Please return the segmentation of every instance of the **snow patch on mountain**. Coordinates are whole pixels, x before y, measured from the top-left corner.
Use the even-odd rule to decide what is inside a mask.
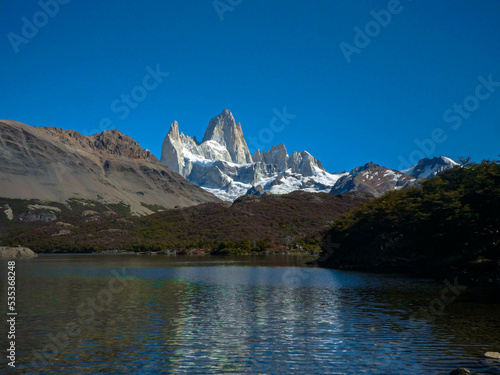
[[[402,188],[412,186],[417,183],[417,179],[398,171],[386,168],[370,162],[354,169],[340,178],[331,189],[331,193],[338,194],[354,191],[369,193],[377,197],[382,195],[390,190],[398,190]]]
[[[427,158],[421,159],[418,163],[407,169],[400,171],[416,178],[428,178],[433,177],[442,172],[446,170],[454,167],[460,164],[449,158],[444,156],[436,157],[431,159]]]

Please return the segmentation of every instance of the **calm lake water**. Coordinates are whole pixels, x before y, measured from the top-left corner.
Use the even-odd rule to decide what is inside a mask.
[[[17,260],[17,304],[16,345],[18,369],[30,374],[154,374],[161,373],[214,374],[446,374],[458,367],[467,367],[481,373],[500,374],[500,363],[482,358],[485,351],[500,351],[500,306],[470,301],[464,291],[461,299],[452,301],[461,288],[450,289],[444,282],[300,267],[308,258],[298,256],[232,257],[105,255],[41,255],[37,260]],[[6,274],[7,262],[3,260],[0,265],[2,315],[6,310]],[[1,331],[2,355],[0,373],[6,372],[6,325]]]

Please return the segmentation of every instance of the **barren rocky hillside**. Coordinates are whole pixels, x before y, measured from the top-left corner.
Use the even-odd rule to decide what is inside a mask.
[[[142,215],[154,212],[149,206],[166,208],[185,207],[207,202],[218,202],[218,198],[189,182],[181,176],[165,167],[150,151],[142,149],[138,143],[129,137],[115,130],[111,130],[87,137],[75,131],[52,128],[35,128],[16,121],[0,120],[0,197],[4,198],[34,200],[64,203],[71,199],[93,200],[105,203],[130,205],[131,213]]]

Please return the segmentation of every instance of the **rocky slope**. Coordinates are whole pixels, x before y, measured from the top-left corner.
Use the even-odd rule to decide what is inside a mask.
[[[339,194],[354,191],[369,193],[376,197],[380,196],[391,190],[398,190],[407,187],[416,185],[417,179],[406,174],[390,169],[386,168],[371,162],[354,169],[348,174],[340,178],[333,187],[330,192],[333,194]]]
[[[406,174],[416,178],[428,178],[433,177],[444,171],[452,168],[460,164],[449,158],[444,156],[436,157],[431,159],[427,158],[421,159],[418,163],[407,169],[400,171]]]
[[[68,200],[97,201],[103,203],[130,205],[131,213],[140,215],[153,213],[152,206],[165,208],[184,207],[206,202],[217,202],[217,198],[185,180],[179,175],[166,168],[151,152],[140,147],[138,143],[129,137],[115,130],[111,130],[87,137],[75,131],[52,128],[36,128],[14,121],[0,120],[0,197],[12,199],[39,200],[42,207],[44,202],[57,202],[66,204]],[[3,206],[7,219],[15,217],[11,207]]]
[[[306,151],[300,152],[295,152],[290,156],[283,144],[273,147],[267,152],[257,151],[251,156],[244,137],[240,123],[236,123],[231,112],[227,109],[210,121],[201,143],[194,137],[187,136],[179,132],[178,122],[173,122],[168,133],[163,142],[161,161],[172,170],[178,172],[190,181],[223,199],[231,201],[246,193],[250,188],[261,185],[264,190],[274,193],[286,193],[297,190],[313,192],[328,192],[340,176],[339,174],[330,174],[323,168],[322,164]]]

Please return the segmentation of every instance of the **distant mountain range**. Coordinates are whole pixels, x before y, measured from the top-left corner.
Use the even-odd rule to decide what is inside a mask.
[[[376,196],[382,195],[389,190],[399,189],[417,184],[419,178],[431,177],[458,164],[449,158],[442,156],[438,158],[420,160],[415,166],[403,171],[396,171],[371,163],[355,168],[349,173],[330,173],[324,169],[321,162],[306,151],[294,152],[290,157],[284,144],[272,146],[270,150],[263,152],[258,150],[251,156],[243,134],[241,124],[236,122],[231,112],[226,109],[210,121],[202,141],[198,142],[196,138],[179,133],[179,125],[174,120],[163,142],[161,160],[167,167],[183,176],[190,181],[224,200],[231,201],[245,194],[257,195],[287,193],[298,190],[309,192],[329,192],[337,194],[353,191],[366,192]]]
[[[210,121],[202,141],[179,132],[179,124],[173,122],[162,146],[161,161],[131,138],[115,130],[110,130],[87,137],[75,131],[56,128],[34,127],[14,121],[0,120],[0,220],[23,222],[56,220],[64,210],[96,210],[101,212],[126,208],[132,215],[146,215],[166,209],[184,207],[223,200],[232,201],[243,195],[264,195],[289,193],[294,191],[334,193],[359,192],[379,196],[388,191],[415,185],[423,178],[431,177],[458,164],[445,157],[420,160],[415,166],[403,171],[396,171],[371,163],[354,169],[349,173],[329,173],[318,160],[306,151],[294,152],[290,155],[283,144],[273,146],[267,151],[258,150],[251,156],[241,126],[227,109]]]

